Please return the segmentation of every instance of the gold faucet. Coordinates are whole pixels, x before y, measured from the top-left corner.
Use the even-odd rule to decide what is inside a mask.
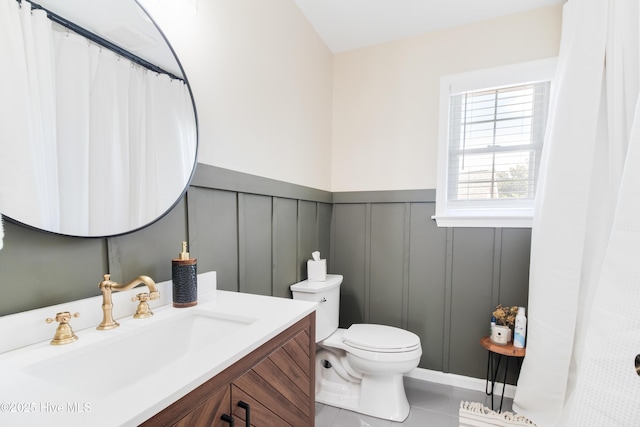
[[[44,319],[46,323],[59,322],[59,324],[56,330],[54,337],[49,344],[54,345],[61,345],[70,343],[75,342],[78,338],[73,331],[69,322],[72,317],[76,318],[79,317],[79,313],[74,313],[73,316],[70,312],[66,311],[57,313],[55,319],[51,318]]]
[[[159,299],[159,293],[153,280],[147,276],[140,276],[129,283],[125,285],[110,281],[110,274],[105,274],[103,281],[98,284],[100,290],[101,290],[103,298],[102,308],[103,312],[103,320],[96,329],[101,330],[108,330],[120,326],[113,318],[112,311],[113,307],[112,298],[112,292],[125,291],[131,289],[140,284],[145,284],[149,290],[149,294],[145,294],[140,300],[140,305],[146,305],[142,309],[145,315],[136,317],[148,317],[154,314],[148,309],[147,301]],[[141,307],[138,307],[138,312],[141,312]]]

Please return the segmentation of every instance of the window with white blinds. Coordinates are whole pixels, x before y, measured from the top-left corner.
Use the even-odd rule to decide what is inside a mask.
[[[470,79],[478,86],[458,84],[466,90],[457,90],[452,81],[447,81],[446,94],[446,115],[441,111],[441,125],[447,130],[441,137],[447,144],[440,144],[439,178],[436,204],[436,220],[446,226],[530,226],[535,198],[538,174],[548,113],[551,87],[551,74],[543,79],[513,80],[518,76],[506,72],[509,82],[493,86],[482,86],[482,79]],[[501,73],[497,72],[487,81],[499,79]],[[462,218],[465,225],[456,220],[451,223],[452,218]]]
[[[550,81],[461,93],[450,97],[448,188],[447,194],[449,200],[467,200],[506,199],[512,198],[531,199],[535,198],[535,188],[545,129],[549,101]]]

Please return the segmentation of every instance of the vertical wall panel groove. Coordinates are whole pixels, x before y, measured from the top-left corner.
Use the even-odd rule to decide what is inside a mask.
[[[245,195],[238,192],[237,197],[237,217],[238,225],[237,223],[238,237],[238,292],[246,292],[246,264],[247,264],[245,248],[247,239],[244,215],[245,211],[247,210],[245,204]]]
[[[309,201],[298,201],[298,258],[300,262],[298,269],[298,277],[301,281],[307,278],[307,260],[311,259],[313,251],[319,250],[317,243],[317,203]],[[325,259],[329,254],[320,252],[321,257]]]
[[[408,329],[408,315],[409,290],[410,284],[409,280],[410,262],[411,229],[411,203],[404,203],[403,238],[403,259],[402,282],[403,286],[402,293],[402,321],[401,328]]]
[[[236,192],[235,195],[236,209],[235,214],[236,214],[235,218],[236,246],[236,266],[235,264],[236,271],[236,291],[240,292],[240,283],[241,265],[240,261],[241,255],[240,240],[241,242],[240,217],[240,204],[241,194]]]
[[[365,249],[364,268],[365,266],[364,275],[364,321],[369,323],[371,318],[370,313],[370,292],[371,260],[371,227],[372,205],[371,203],[366,203],[365,206],[366,211],[365,224]]]
[[[317,237],[316,247],[327,260],[327,265],[328,271],[334,273],[333,266],[331,259],[331,226],[333,209],[331,204],[318,202],[316,207],[317,211]]]
[[[289,286],[297,281],[298,267],[297,237],[298,233],[298,208],[296,200],[273,197],[273,214],[272,265],[272,295],[287,298],[291,296]]]
[[[499,303],[500,297],[500,285],[501,265],[502,261],[501,257],[502,249],[502,229],[494,229],[494,244],[493,267],[494,272],[493,277],[491,300],[490,307],[487,309],[492,310]]]
[[[453,253],[454,249],[453,236],[454,230],[451,228],[446,228],[446,245],[445,249],[446,255],[446,266],[445,281],[444,285],[445,289],[445,298],[443,318],[444,322],[443,333],[443,350],[442,354],[443,372],[450,372],[450,359],[452,312],[451,314],[452,300],[452,288],[453,266]]]
[[[269,295],[274,295],[276,286],[275,287],[274,281],[276,274],[276,267],[278,256],[279,249],[276,241],[276,237],[279,233],[278,221],[279,215],[277,211],[277,199],[274,197],[272,197],[271,204],[271,270],[271,275],[270,279],[271,287]]]

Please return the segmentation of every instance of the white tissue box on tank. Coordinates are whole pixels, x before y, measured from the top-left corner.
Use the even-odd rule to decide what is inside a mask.
[[[326,275],[327,271],[326,264],[326,259],[319,260],[308,260],[307,264],[308,282],[322,282],[326,281]]]

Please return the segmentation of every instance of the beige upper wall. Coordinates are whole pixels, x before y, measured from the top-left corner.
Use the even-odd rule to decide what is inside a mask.
[[[435,188],[438,121],[439,79],[443,75],[554,56],[558,54],[561,22],[561,6],[549,7],[526,13],[334,55],[329,51],[292,0],[209,0],[198,2],[197,16],[185,18],[156,16],[157,21],[169,39],[182,63],[193,89],[199,116],[200,141],[199,162],[329,191],[356,191]]]
[[[334,56],[334,79],[332,191],[362,191],[436,188],[440,77],[445,75],[557,56],[559,49],[562,6],[553,6],[502,18],[338,54]]]
[[[153,15],[179,57],[193,90],[198,112],[200,145],[199,161],[206,164],[326,190],[331,188],[331,141],[333,56],[292,0],[207,0],[198,2],[197,16],[179,19],[174,16]]]

